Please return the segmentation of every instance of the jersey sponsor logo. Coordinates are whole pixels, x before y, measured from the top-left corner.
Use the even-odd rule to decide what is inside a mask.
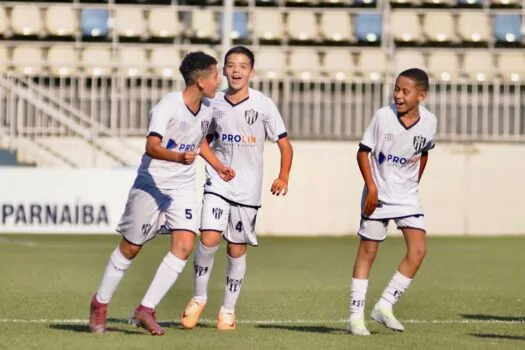
[[[167,144],[166,147],[168,149],[172,150],[176,149],[181,152],[192,151],[193,151],[196,149],[196,145],[194,144],[183,144],[185,143],[177,144],[173,139],[169,139]]]
[[[252,146],[256,144],[257,139],[255,135],[250,135],[230,134],[224,133],[219,136],[221,141],[224,142],[233,143],[245,146]]]
[[[252,109],[249,109],[245,111],[245,118],[248,124],[251,125],[255,123],[258,118],[259,113],[256,111]]]
[[[386,156],[381,152],[380,151],[378,158],[378,162],[381,166],[384,162],[386,165],[395,166],[403,166],[413,164],[419,161],[420,157],[419,155],[412,156],[411,158],[407,158],[398,156],[397,155],[389,154]]]
[[[166,147],[166,148],[171,150],[172,149],[176,148],[177,147],[177,143],[172,139],[169,139],[167,144]]]
[[[413,140],[413,144],[414,148],[417,152],[421,151],[426,143],[426,138],[421,135],[417,135],[419,136],[414,136]]]

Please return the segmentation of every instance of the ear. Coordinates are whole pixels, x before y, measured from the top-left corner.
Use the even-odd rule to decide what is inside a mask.
[[[252,69],[249,76],[250,80],[252,78],[256,75],[256,73],[255,69]]]
[[[223,76],[226,76],[226,66],[223,66],[222,71]]]
[[[197,87],[201,90],[203,89],[204,85],[204,79],[202,77],[198,77],[200,78],[197,78],[196,83]]]
[[[427,95],[427,91],[423,90],[424,91],[420,91],[418,98],[418,102],[422,102],[426,99]]]

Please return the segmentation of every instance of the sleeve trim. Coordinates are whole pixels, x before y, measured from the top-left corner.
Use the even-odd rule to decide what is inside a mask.
[[[277,139],[279,140],[288,136],[288,133],[286,132],[284,132],[280,134]]]
[[[372,148],[368,146],[363,144],[364,143],[359,143],[359,150],[370,152],[372,151]]]
[[[150,136],[154,136],[160,138],[162,141],[163,137],[161,134],[160,134],[156,132],[151,132],[148,134],[148,138]]]

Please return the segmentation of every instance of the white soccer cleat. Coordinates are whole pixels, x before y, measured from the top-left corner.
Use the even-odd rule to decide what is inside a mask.
[[[401,332],[405,329],[404,327],[395,317],[392,309],[380,308],[376,305],[372,311],[371,314],[372,319],[390,329]]]
[[[353,335],[366,336],[370,336],[370,332],[367,328],[365,322],[363,318],[358,317],[353,319],[351,318],[349,321],[348,333],[352,334]]]

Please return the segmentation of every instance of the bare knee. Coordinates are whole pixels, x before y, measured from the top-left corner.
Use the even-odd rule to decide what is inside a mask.
[[[423,261],[427,253],[426,245],[421,244],[423,245],[418,245],[410,248],[407,253],[407,259],[411,262],[417,265],[420,265]]]
[[[361,259],[369,261],[373,261],[376,257],[379,245],[379,242],[367,240],[362,240],[359,247],[358,256]]]
[[[172,233],[172,237],[171,252],[177,257],[184,260],[188,259],[193,249],[195,239],[195,235],[191,232],[181,231],[182,232]]]
[[[122,239],[119,245],[119,249],[122,255],[128,259],[130,260],[134,259],[139,252],[141,250],[142,246],[131,243],[123,239]]]
[[[216,231],[202,231],[200,239],[200,242],[205,246],[209,248],[217,247],[220,243],[221,237],[221,233]]]
[[[247,248],[246,244],[237,244],[229,243],[227,249],[227,253],[230,257],[234,258],[238,258],[246,254]]]

